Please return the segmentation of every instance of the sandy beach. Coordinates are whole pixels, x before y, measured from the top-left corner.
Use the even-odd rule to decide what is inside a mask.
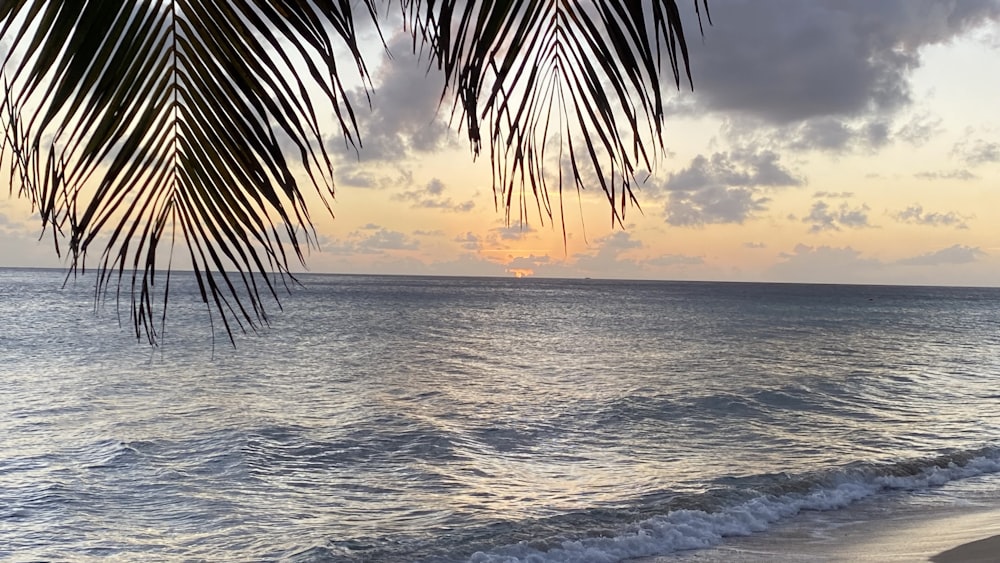
[[[991,537],[966,543],[954,548],[948,550],[931,557],[931,561],[935,563],[987,563],[1000,561],[1000,535],[996,535]]]

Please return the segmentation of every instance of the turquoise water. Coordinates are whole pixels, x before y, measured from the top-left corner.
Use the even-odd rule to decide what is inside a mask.
[[[271,329],[237,338],[234,350],[223,335],[213,336],[190,279],[177,278],[162,347],[152,350],[118,327],[113,308],[96,316],[87,277],[61,290],[62,272],[0,269],[0,557],[18,560],[161,559],[339,561],[612,561],[717,546],[736,535],[758,534],[816,511],[841,511],[954,486],[992,500],[998,487],[978,485],[1000,472],[1000,290],[992,289],[310,275],[273,313]]]

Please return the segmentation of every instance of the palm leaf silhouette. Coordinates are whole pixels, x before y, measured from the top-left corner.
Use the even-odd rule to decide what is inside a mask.
[[[631,188],[638,166],[649,170],[657,152],[663,148],[664,100],[660,84],[664,81],[661,60],[668,60],[670,81],[680,87],[683,69],[691,84],[687,47],[679,11],[674,0],[628,1],[604,1],[536,0],[441,2],[433,0],[404,1],[413,22],[414,35],[429,44],[439,67],[446,73],[446,87],[456,90],[456,103],[476,155],[480,152],[484,136],[489,142],[495,193],[510,220],[515,194],[520,191],[517,208],[521,220],[528,218],[524,190],[530,189],[542,215],[551,218],[555,206],[561,213],[564,182],[569,180],[578,190],[585,189],[585,164],[609,200],[612,222],[622,226],[627,202],[638,203]],[[559,205],[551,205],[548,186],[551,169],[550,146],[555,146]],[[698,0],[693,0],[700,25],[702,21]],[[560,167],[568,159],[568,177]],[[708,18],[707,0],[701,2]]]
[[[131,296],[130,318],[136,335],[155,342],[166,311],[171,257],[178,241],[186,249],[204,302],[218,314],[228,335],[268,322],[263,296],[278,297],[278,286],[290,280],[289,267],[315,239],[304,191],[316,191],[329,211],[333,170],[321,117],[332,111],[346,144],[359,146],[358,125],[342,81],[350,74],[371,85],[359,44],[355,22],[378,21],[378,0],[131,0],[4,0],[0,5],[3,139],[0,158],[10,165],[11,188],[31,200],[60,252],[69,255],[72,273],[85,268],[89,251],[97,249],[98,300],[112,288]],[[579,189],[585,188],[585,168],[595,176],[611,203],[613,221],[621,223],[636,167],[647,167],[662,144],[661,58],[668,61],[670,81],[679,86],[688,58],[679,12],[674,1],[532,0],[520,2],[400,0],[417,49],[426,49],[447,78],[446,90],[455,92],[455,115],[459,115],[477,156],[486,138],[493,164],[495,193],[510,218],[514,193],[520,193],[518,213],[527,214],[526,189],[533,193],[541,214],[553,218],[547,181],[556,166],[561,210],[564,159],[569,163],[568,180]],[[155,314],[158,276],[166,276],[160,315]],[[337,52],[349,54],[349,72],[338,65]]]

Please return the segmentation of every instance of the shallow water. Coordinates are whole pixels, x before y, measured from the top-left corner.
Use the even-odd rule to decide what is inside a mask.
[[[249,560],[283,558],[306,561],[617,560],[717,545],[727,536],[762,532],[809,511],[841,509],[893,495],[912,495],[1000,471],[1000,390],[1000,290],[990,289],[342,276],[306,276],[262,334],[238,338],[235,351],[221,334],[213,340],[189,279],[172,288],[165,343],[153,351],[118,328],[113,310],[95,316],[86,278],[61,291],[62,272],[0,269],[0,492],[0,558],[82,560],[91,558]]]

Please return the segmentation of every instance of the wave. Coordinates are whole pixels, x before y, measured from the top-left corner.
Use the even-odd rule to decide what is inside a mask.
[[[892,491],[918,491],[985,474],[1000,473],[1000,447],[990,446],[976,449],[956,451],[935,457],[913,458],[887,463],[859,462],[809,473],[795,474],[778,473],[716,479],[709,490],[696,494],[674,494],[667,492],[646,496],[627,506],[605,507],[516,522],[499,522],[462,529],[438,530],[434,538],[424,540],[395,538],[389,545],[377,540],[364,543],[333,541],[322,547],[314,546],[289,558],[296,561],[470,561],[474,563],[613,562],[631,558],[660,555],[715,546],[728,537],[744,536],[768,530],[774,524],[805,511],[831,511]]]
[[[861,500],[892,490],[921,490],[943,485],[949,482],[1000,471],[1000,447],[991,446],[973,450],[958,451],[936,457],[911,459],[888,463],[855,463],[833,469],[801,475],[776,474],[718,480],[720,487],[698,495],[677,496],[630,513],[667,509],[663,513],[643,519],[611,534],[592,534],[588,537],[566,538],[551,537],[545,540],[524,541],[476,552],[468,559],[474,563],[565,562],[618,561],[629,558],[669,554],[674,552],[716,546],[726,537],[743,536],[765,531],[774,523],[805,511],[823,511],[839,509]]]

